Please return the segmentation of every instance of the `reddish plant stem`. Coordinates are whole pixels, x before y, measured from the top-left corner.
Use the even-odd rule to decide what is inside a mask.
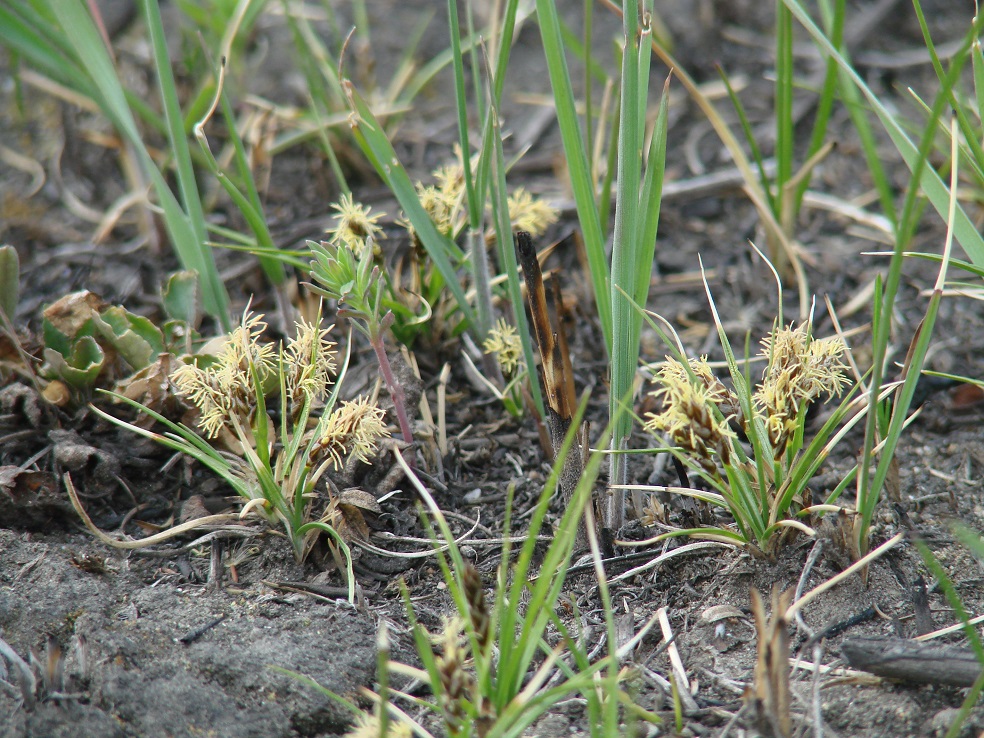
[[[392,368],[385,349],[382,332],[380,331],[370,335],[370,342],[376,354],[384,380],[391,394],[401,431],[405,442],[409,444],[413,442],[413,431],[406,411],[405,396],[402,386],[396,379],[393,373]]]

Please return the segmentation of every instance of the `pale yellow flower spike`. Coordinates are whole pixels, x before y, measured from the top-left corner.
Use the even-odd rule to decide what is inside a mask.
[[[384,411],[373,403],[370,398],[366,397],[351,402],[345,401],[330,414],[314,453],[328,459],[337,470],[343,466],[343,456],[353,456],[366,463],[370,460],[369,455],[375,451],[379,440],[390,436],[390,432],[383,423]]]
[[[229,412],[228,396],[217,387],[214,372],[203,370],[193,364],[186,364],[177,368],[170,377],[180,394],[186,397],[198,408],[200,415],[198,422],[199,427],[205,434],[207,438],[214,438],[219,434],[227,419]]]
[[[343,194],[338,202],[331,205],[337,211],[336,220],[336,227],[327,231],[330,243],[336,246],[345,246],[352,250],[356,257],[360,257],[370,236],[374,241],[383,229],[376,224],[385,214],[369,215],[371,208],[355,202],[350,194]]]
[[[504,374],[512,375],[518,367],[522,354],[522,345],[521,340],[516,329],[501,318],[491,330],[483,345],[485,353],[494,354]]]
[[[650,432],[665,431],[674,442],[695,458],[705,470],[711,473],[716,473],[715,455],[725,465],[729,464],[731,451],[730,440],[736,435],[730,428],[726,420],[717,412],[712,389],[703,381],[702,375],[710,373],[706,365],[698,366],[695,372],[702,381],[696,383],[692,382],[683,365],[674,359],[668,359],[657,378],[662,386],[651,394],[662,399],[665,410],[661,414],[648,413],[645,426]]]
[[[528,232],[535,238],[543,234],[547,228],[558,220],[558,212],[544,200],[540,198],[536,198],[520,186],[507,200],[508,208],[511,223],[514,229]]]
[[[337,370],[334,351],[335,343],[327,338],[333,326],[320,331],[317,326],[302,319],[296,323],[296,334],[288,343],[284,351],[284,359],[288,393],[294,401],[300,401],[301,394],[312,400],[324,396]]]
[[[762,381],[755,394],[755,403],[764,418],[771,444],[778,455],[784,451],[788,438],[795,433],[801,403],[812,403],[825,392],[830,397],[839,396],[847,382],[846,372],[847,366],[842,359],[846,346],[841,338],[811,340],[809,333],[809,324],[805,322],[797,327],[775,328],[762,342],[762,355],[770,360]]]
[[[345,734],[345,738],[380,738],[380,726],[378,716],[368,713],[363,713],[358,717],[355,725]],[[391,721],[385,738],[412,738],[413,732],[408,724],[397,721]]]
[[[203,369],[194,364],[181,365],[171,376],[180,394],[186,397],[200,410],[198,425],[207,438],[216,438],[234,413],[241,421],[247,421],[255,405],[255,390],[250,371],[250,366],[261,383],[276,369],[275,351],[273,345],[260,343],[259,339],[266,328],[262,315],[253,315],[247,308],[240,325],[229,334],[214,366]]]

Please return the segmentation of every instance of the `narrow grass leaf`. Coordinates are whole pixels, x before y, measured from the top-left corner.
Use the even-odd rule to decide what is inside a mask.
[[[605,241],[596,206],[589,162],[577,115],[574,95],[566,59],[565,47],[561,35],[559,16],[554,2],[550,0],[536,0],[537,16],[557,112],[557,116],[572,189],[584,241],[599,319],[605,339],[606,350],[611,358],[613,343],[612,307],[609,282],[610,274],[605,251]]]
[[[948,188],[932,168],[923,166],[925,160],[894,116],[871,90],[852,66],[816,25],[799,0],[782,0],[805,29],[825,55],[834,59],[853,84],[861,91],[911,171],[920,170],[919,184],[933,206],[942,217],[946,217],[949,200]],[[984,264],[984,239],[962,207],[957,206],[954,224],[954,236],[974,264]],[[966,51],[953,56],[955,61],[947,75],[947,86],[951,87],[960,69],[959,58],[966,58]],[[984,26],[984,15],[978,17],[965,42],[966,48],[970,47],[973,39]]]
[[[392,191],[417,232],[425,249],[455,297],[460,311],[473,331],[477,325],[477,317],[467,300],[451,261],[452,257],[460,261],[461,253],[457,246],[438,231],[422,206],[414,186],[391,144],[368,105],[355,89],[350,81],[344,80],[344,87],[352,110],[356,117],[352,124],[357,140],[383,180]]]

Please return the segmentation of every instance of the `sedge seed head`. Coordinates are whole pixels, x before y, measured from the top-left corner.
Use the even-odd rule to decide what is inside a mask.
[[[361,713],[352,728],[345,734],[345,738],[380,738],[380,724],[377,716],[370,713]],[[384,738],[412,738],[413,732],[408,724],[397,721],[390,721],[388,729]]]
[[[327,338],[332,327],[320,331],[318,326],[300,319],[296,324],[296,333],[284,350],[284,356],[287,390],[293,402],[301,401],[303,397],[313,400],[324,396],[337,370],[334,348],[336,344]]]
[[[214,371],[200,368],[194,363],[180,365],[172,374],[171,379],[179,394],[187,398],[199,411],[198,426],[207,438],[216,438],[227,421],[230,410],[227,396],[218,385]]]
[[[512,375],[518,367],[522,356],[522,345],[521,340],[516,329],[504,320],[500,318],[489,332],[488,336],[484,342],[483,347],[486,354],[494,354],[504,374]]]
[[[447,719],[456,726],[466,719],[465,703],[474,685],[474,677],[464,668],[467,654],[461,643],[461,636],[464,628],[461,618],[451,618],[446,620],[441,636],[442,654],[436,657],[435,661],[442,688],[441,705]]]
[[[332,208],[336,210],[336,227],[328,230],[329,242],[336,246],[347,246],[358,258],[362,254],[369,239],[376,240],[382,232],[382,228],[376,224],[385,215],[381,213],[370,215],[371,208],[355,202],[350,194],[343,194],[338,203],[332,204]]]
[[[712,390],[702,378],[705,373],[713,378],[705,363],[698,360],[696,373],[699,381],[692,381],[684,366],[677,359],[668,358],[657,378],[660,387],[651,394],[662,400],[664,409],[662,413],[648,413],[645,427],[651,432],[666,432],[677,446],[681,447],[708,471],[715,469],[715,456],[725,465],[730,461],[730,442],[735,436],[714,400],[719,390]]]
[[[543,234],[547,228],[558,220],[558,212],[543,199],[535,197],[520,186],[507,200],[508,208],[511,223],[514,230],[519,231],[527,231],[535,238]]]
[[[313,453],[320,458],[328,458],[337,470],[343,465],[343,457],[353,456],[365,463],[369,462],[371,454],[375,452],[378,443],[382,438],[391,436],[383,421],[385,412],[367,397],[362,397],[354,401],[344,401],[330,415]]]
[[[262,315],[253,315],[247,308],[239,325],[227,338],[215,364],[202,369],[195,363],[181,365],[171,377],[179,393],[189,399],[200,411],[199,426],[207,438],[215,438],[234,415],[241,421],[247,422],[255,406],[255,384],[261,385],[275,369],[276,364],[273,345],[260,343],[260,338],[267,327]]]
[[[775,328],[762,342],[762,354],[769,362],[754,398],[757,409],[764,419],[771,443],[777,455],[784,451],[788,438],[796,431],[801,404],[812,403],[825,393],[830,397],[838,396],[847,384],[846,365],[843,359],[847,347],[839,337],[815,340],[810,336],[809,323],[805,322],[798,326]]]

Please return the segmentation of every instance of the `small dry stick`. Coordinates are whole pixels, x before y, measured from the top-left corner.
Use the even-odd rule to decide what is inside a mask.
[[[752,692],[752,702],[761,728],[783,738],[787,738],[792,735],[792,723],[790,714],[789,665],[788,609],[793,593],[788,590],[780,595],[777,587],[772,592],[772,618],[766,618],[764,603],[758,591],[754,587],[751,591],[751,601],[757,632],[757,657],[754,672],[754,686]]]
[[[942,684],[965,688],[971,687],[981,675],[982,668],[973,649],[957,646],[922,643],[903,639],[868,637],[846,639],[841,646],[841,652],[852,667],[884,677],[917,683]]]
[[[520,230],[516,235],[516,244],[519,261],[523,270],[534,333],[541,359],[540,379],[547,402],[547,423],[555,458],[559,457],[566,435],[569,430],[576,401],[573,395],[573,382],[568,380],[563,357],[556,333],[551,326],[542,275],[530,234]],[[575,439],[563,462],[560,480],[560,487],[565,502],[569,504],[583,471],[583,454],[579,437]],[[586,539],[580,531],[577,538],[583,543]]]

